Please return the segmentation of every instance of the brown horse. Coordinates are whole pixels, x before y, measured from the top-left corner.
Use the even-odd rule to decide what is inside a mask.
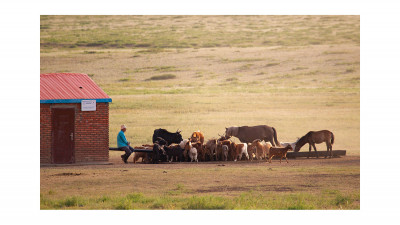
[[[334,142],[334,135],[331,131],[327,130],[322,130],[320,131],[312,131],[308,132],[305,136],[301,137],[297,142],[295,147],[294,152],[298,152],[301,148],[303,146],[308,143],[309,145],[309,156],[306,158],[309,158],[311,151],[311,146],[313,147],[316,153],[318,159],[318,153],[315,144],[319,144],[323,142],[325,142],[327,146],[327,156],[326,154],[325,159],[329,154],[331,159],[332,155],[332,146]],[[330,155],[329,153],[330,150]]]

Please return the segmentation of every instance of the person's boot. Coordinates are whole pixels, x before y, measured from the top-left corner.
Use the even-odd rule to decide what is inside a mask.
[[[124,155],[121,155],[121,158],[124,163],[127,164],[127,159],[126,154],[122,154]]]

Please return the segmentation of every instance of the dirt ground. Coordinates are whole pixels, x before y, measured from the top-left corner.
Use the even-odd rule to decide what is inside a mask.
[[[95,165],[52,167],[41,167],[41,193],[51,193],[55,196],[62,197],[76,195],[88,196],[109,195],[121,195],[131,192],[139,192],[149,195],[160,195],[181,189],[186,189],[181,195],[196,195],[209,194],[225,196],[236,196],[245,191],[305,193],[317,193],[329,191],[339,191],[343,193],[359,193],[360,187],[360,156],[344,156],[340,158],[327,159],[323,158],[305,158],[289,159],[289,163],[274,160],[270,163],[263,161],[259,162],[255,161],[222,162],[220,161],[192,163],[187,162],[183,163],[165,163],[155,164],[133,163],[131,157],[128,164],[124,164],[119,158],[120,152],[112,152],[110,156],[111,165]]]

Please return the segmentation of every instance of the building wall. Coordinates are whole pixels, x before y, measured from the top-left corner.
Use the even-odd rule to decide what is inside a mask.
[[[55,107],[71,107],[75,108],[75,125],[74,140],[75,162],[85,162],[108,161],[109,155],[109,103],[96,103],[96,111],[81,111],[81,103],[73,103],[71,104],[41,104],[41,110],[40,114],[41,119],[40,124],[41,122],[40,135],[41,133],[40,162],[43,163],[51,163],[51,132],[52,122],[51,109]]]
[[[40,162],[43,163],[51,163],[51,137],[52,133],[51,127],[52,129],[51,120],[51,113],[50,104],[40,104]]]

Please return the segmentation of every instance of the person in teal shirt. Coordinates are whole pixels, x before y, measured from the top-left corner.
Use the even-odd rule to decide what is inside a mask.
[[[125,154],[121,155],[121,158],[125,164],[126,162],[127,164],[127,160],[133,151],[134,149],[130,146],[130,142],[128,142],[125,136],[126,129],[127,129],[125,125],[121,125],[121,130],[118,134],[117,139],[118,148],[121,150],[125,151]]]

